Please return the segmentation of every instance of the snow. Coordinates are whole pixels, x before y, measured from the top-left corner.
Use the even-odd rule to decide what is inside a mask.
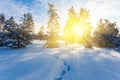
[[[34,41],[32,45],[27,46],[27,48],[15,49],[4,48],[0,48],[0,80],[120,80],[120,52],[115,50],[109,49],[102,49],[98,48],[90,49],[86,49],[82,46],[74,44],[75,45],[67,45],[69,46],[62,45],[58,48],[46,48],[42,47],[44,43],[43,41]]]

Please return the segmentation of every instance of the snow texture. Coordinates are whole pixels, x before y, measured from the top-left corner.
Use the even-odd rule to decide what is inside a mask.
[[[41,46],[45,43],[42,41],[34,41],[32,45],[27,46],[27,48],[19,49],[0,48],[0,80],[120,80],[120,52],[115,50],[109,49],[101,49],[97,48],[91,49],[86,49],[83,47],[79,45],[73,44],[75,45],[69,45],[65,46],[65,45],[60,46],[60,48],[45,48]]]

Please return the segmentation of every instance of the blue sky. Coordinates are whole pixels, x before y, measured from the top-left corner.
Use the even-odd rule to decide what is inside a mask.
[[[48,7],[47,3],[49,2],[54,4],[58,10],[59,11],[57,11],[60,17],[59,21],[62,27],[63,26],[65,25],[66,18],[67,20],[68,9],[72,6],[74,6],[75,9],[78,14],[81,7],[86,8],[90,10],[91,20],[91,21],[93,25],[94,26],[95,26],[100,18],[106,19],[110,19],[110,21],[115,22],[117,22],[117,25],[120,26],[120,1],[118,0],[0,0],[0,13],[4,13],[5,14],[7,19],[11,16],[14,16],[17,22],[18,21],[19,21],[21,17],[24,13],[31,12],[33,15],[35,22],[35,28],[36,32],[38,32],[41,25],[42,25],[46,26],[47,20],[48,22],[48,17],[47,13]]]

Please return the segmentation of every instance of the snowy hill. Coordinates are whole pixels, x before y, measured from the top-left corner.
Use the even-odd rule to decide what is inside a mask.
[[[91,49],[86,49],[81,46],[77,45],[62,46],[59,48],[43,48],[42,46],[44,42],[36,41],[34,41],[34,43],[26,48],[22,49],[16,49],[0,48],[0,80],[120,80],[120,52],[114,50],[106,49],[101,49],[97,48]]]

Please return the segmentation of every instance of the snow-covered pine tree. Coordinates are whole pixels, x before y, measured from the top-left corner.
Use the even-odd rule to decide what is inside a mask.
[[[112,23],[108,21],[110,20],[105,20],[105,23],[103,23],[102,19],[101,19],[98,24],[96,30],[95,28],[93,40],[94,46],[101,47],[107,48],[105,47],[110,48],[115,48],[119,46],[120,46],[119,41],[120,43],[120,40],[118,38],[119,31],[117,27],[116,28],[116,23]]]
[[[5,17],[3,13],[1,14],[0,15],[0,34],[2,31],[2,29],[5,22]]]
[[[34,23],[33,18],[31,13],[25,13],[21,19],[22,23],[22,26],[24,30],[28,32],[32,35],[34,32]]]
[[[3,40],[4,34],[3,30],[2,30],[5,22],[5,18],[4,14],[0,14],[0,47],[3,47]]]
[[[58,47],[58,43],[57,41],[58,35],[59,30],[60,32],[60,27],[59,23],[57,19],[58,19],[58,15],[56,11],[57,11],[54,7],[54,5],[49,3],[48,2],[49,7],[48,14],[49,15],[48,28],[47,26],[48,32],[47,41],[45,45],[47,47],[51,48]]]
[[[30,44],[32,40],[32,38],[34,34],[34,23],[33,18],[31,13],[25,13],[21,19],[22,23],[20,25],[24,32],[25,31],[27,33],[26,44]]]
[[[3,28],[4,32],[8,32],[12,30],[16,29],[17,26],[15,25],[17,25],[15,21],[13,16],[12,16],[7,20],[6,19],[5,24]]]
[[[11,18],[8,20],[6,20],[3,30],[4,28],[5,32],[4,33],[8,35],[4,35],[5,40],[6,39],[4,43],[5,45],[5,46],[13,48],[20,48],[20,45],[21,43],[19,39],[21,38],[17,37],[20,35],[18,31],[17,30],[17,26],[16,22],[15,22],[13,17],[9,17]]]
[[[24,30],[24,28],[20,25],[18,25],[15,21],[13,17],[10,17],[10,19],[6,20],[3,28],[5,32],[4,33],[4,37],[2,37],[2,40],[5,41],[1,43],[5,44],[3,45],[11,48],[19,48],[26,47],[26,45],[30,43],[31,39],[30,33],[29,32]]]
[[[110,20],[105,20],[105,22],[104,26],[106,34],[103,35],[105,39],[109,41],[109,44],[107,45],[112,44],[112,46],[107,46],[110,47],[115,48],[120,47],[120,40],[118,38],[119,30],[116,26],[116,22],[112,23],[108,21]]]

